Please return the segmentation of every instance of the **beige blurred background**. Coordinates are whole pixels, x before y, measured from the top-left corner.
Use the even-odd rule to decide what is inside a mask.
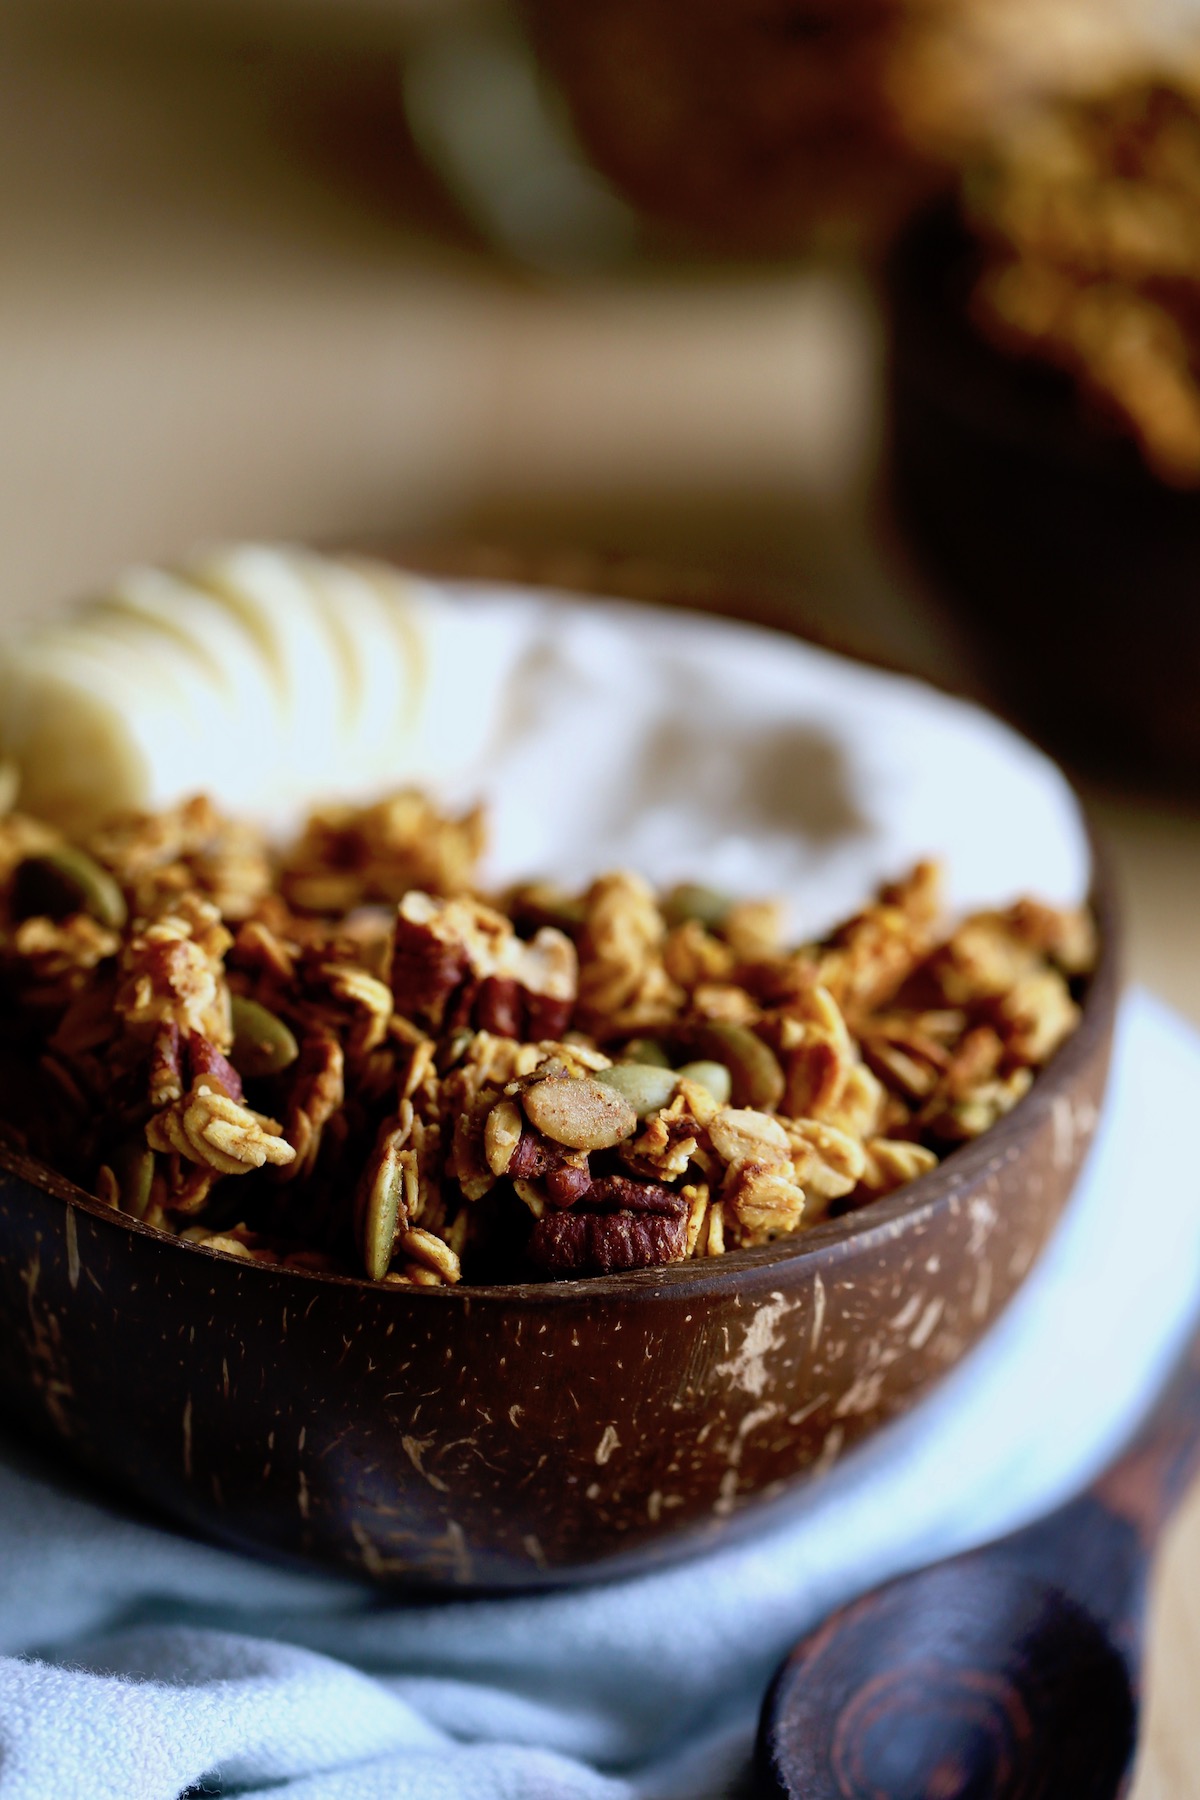
[[[118,0],[9,0],[0,13],[0,621],[31,615],[87,588],[122,561],[168,553],[205,536],[246,534],[497,545],[552,553],[566,581],[590,551],[704,569],[770,593],[774,613],[978,694],[971,654],[879,530],[876,499],[880,334],[868,283],[850,259],[730,267],[642,237],[604,195],[556,191],[566,214],[582,207],[606,247],[591,263],[572,248],[570,216],[560,242],[529,244],[527,169],[507,170],[511,255],[497,251],[474,190],[479,150],[449,134],[440,151],[460,176],[457,202],[420,162],[402,104],[402,70],[432,70],[415,112],[446,73],[438,42],[451,9],[398,1],[129,4]],[[1200,885],[1200,806],[1086,784],[1125,894],[1131,971],[1200,1023],[1200,954],[1192,924]],[[1200,1745],[1194,1700],[1200,1647],[1200,1503],[1177,1530],[1160,1579],[1148,1736],[1136,1797],[1200,1795]],[[427,143],[439,122],[416,118]]]

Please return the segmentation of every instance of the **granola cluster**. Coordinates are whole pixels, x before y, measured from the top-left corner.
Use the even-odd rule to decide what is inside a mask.
[[[778,907],[684,886],[662,896],[632,872],[605,873],[578,895],[535,883],[486,900],[472,886],[482,820],[441,816],[420,794],[402,793],[368,809],[314,816],[297,844],[279,854],[199,797],[166,814],[117,818],[81,844],[16,813],[0,819],[0,943],[8,1136],[112,1205],[156,1228],[250,1259],[410,1285],[605,1274],[761,1244],[893,1191],[1009,1111],[1079,1018],[1076,991],[1095,955],[1090,915],[1025,902],[942,928],[936,867],[921,864],[820,943],[787,946]]]
[[[983,244],[984,262],[972,300],[976,322],[1000,346],[1042,359],[1070,374],[1093,406],[1133,436],[1148,466],[1168,484],[1188,488],[1200,486],[1200,102],[1195,84],[1148,79],[1131,81],[1097,96],[1048,102],[1012,130],[967,185],[967,218]]]

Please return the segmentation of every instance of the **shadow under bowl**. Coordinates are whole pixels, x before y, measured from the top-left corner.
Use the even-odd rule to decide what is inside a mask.
[[[0,1395],[9,1414],[89,1469],[201,1532],[258,1554],[330,1564],[381,1581],[470,1590],[536,1587],[643,1570],[745,1533],[858,1442],[912,1405],[978,1340],[1027,1275],[1072,1190],[1096,1123],[1108,1064],[1117,988],[1111,912],[1100,902],[1102,957],[1088,988],[1081,1023],[1009,1115],[916,1182],[858,1212],[761,1249],[629,1275],[550,1284],[413,1290],[262,1266],[176,1240],[108,1209],[41,1167],[7,1155],[0,1177]]]

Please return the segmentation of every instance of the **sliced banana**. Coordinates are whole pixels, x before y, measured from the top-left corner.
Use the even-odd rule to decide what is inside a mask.
[[[118,807],[164,807],[202,789],[223,805],[285,832],[307,808],[326,799],[367,799],[402,782],[451,774],[478,757],[494,723],[508,654],[487,610],[441,597],[431,585],[378,562],[333,559],[293,546],[236,545],[206,548],[173,572],[146,566],[125,571],[105,592],[55,623],[0,646],[0,749],[21,768],[20,804],[78,830]]]
[[[72,830],[84,830],[111,811],[165,805],[194,789],[206,746],[191,731],[189,721],[153,682],[84,647],[55,642],[29,641],[8,646],[0,657],[0,713],[5,751],[21,769],[17,805]]]
[[[100,602],[89,607],[68,625],[47,631],[40,641],[52,655],[56,646],[87,652],[104,666],[114,665],[123,680],[171,705],[189,736],[206,745],[208,760],[218,780],[227,737],[220,714],[225,711],[224,697],[203,664],[175,652],[170,645],[159,642],[138,620],[120,615],[107,617]]]
[[[371,581],[387,604],[393,627],[407,656],[414,642],[421,647],[423,671],[411,733],[405,747],[405,778],[426,781],[449,777],[480,764],[496,729],[512,669],[529,651],[528,623],[523,613],[496,606],[474,606],[467,595],[454,595],[424,579],[372,559],[350,557],[347,564]]]
[[[107,618],[119,612],[142,619],[208,675],[214,687],[214,729],[224,733],[229,756],[221,759],[244,794],[248,789],[254,810],[273,805],[292,780],[284,771],[284,714],[278,684],[257,639],[222,601],[167,571],[145,565],[123,572],[95,608]],[[237,791],[224,782],[222,796]]]
[[[352,700],[346,689],[346,670],[308,583],[273,546],[239,545],[208,550],[185,564],[181,573],[223,603],[255,639],[276,679],[284,730],[283,752],[294,795],[316,799],[345,790],[354,775],[344,740],[345,723]]]
[[[311,583],[350,672],[351,688],[356,697],[355,715],[349,725],[351,753],[359,787],[366,773],[380,789],[406,777],[425,678],[425,648],[415,622],[396,619],[409,609],[402,588],[393,598],[349,563],[298,551],[292,553],[296,567]]]

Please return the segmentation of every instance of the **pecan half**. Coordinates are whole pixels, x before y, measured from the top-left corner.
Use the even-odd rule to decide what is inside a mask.
[[[525,1127],[504,1171],[512,1180],[529,1181],[544,1180],[546,1199],[559,1208],[569,1207],[588,1193],[592,1185],[586,1154],[568,1152],[557,1145],[540,1138],[535,1132]]]
[[[648,1268],[678,1260],[686,1254],[687,1205],[677,1215],[626,1210],[600,1213],[568,1211],[546,1214],[534,1224],[526,1252],[535,1269],[554,1278],[605,1274]]]
[[[407,1016],[439,1017],[449,998],[468,976],[470,964],[464,947],[458,943],[441,941],[424,925],[405,918],[402,911],[397,917],[393,946],[391,983],[397,1011]]]

